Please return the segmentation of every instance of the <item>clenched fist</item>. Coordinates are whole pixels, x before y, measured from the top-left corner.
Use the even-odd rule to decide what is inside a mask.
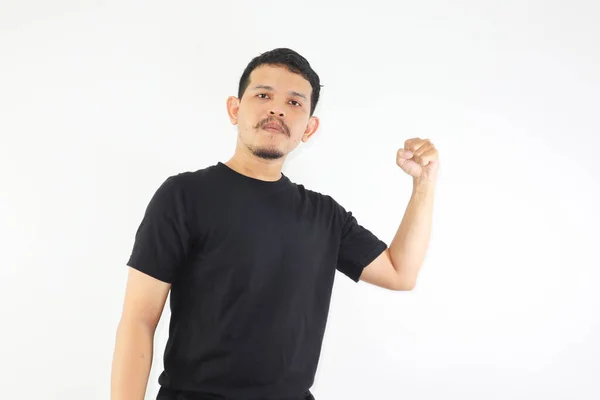
[[[396,163],[405,172],[414,178],[415,182],[424,183],[435,183],[439,167],[439,155],[433,144],[429,139],[413,138],[406,140],[403,149],[398,150]]]

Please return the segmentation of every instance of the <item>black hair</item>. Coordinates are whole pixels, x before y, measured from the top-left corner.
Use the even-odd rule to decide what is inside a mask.
[[[312,88],[310,111],[312,117],[319,99],[321,85],[319,76],[312,68],[307,60],[297,52],[288,48],[278,48],[273,50],[263,53],[251,60],[244,71],[240,79],[238,91],[238,98],[241,99],[250,82],[250,75],[253,70],[262,65],[285,66],[289,71],[300,75],[310,83]]]

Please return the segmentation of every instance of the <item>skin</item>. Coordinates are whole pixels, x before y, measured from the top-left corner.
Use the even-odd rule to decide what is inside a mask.
[[[301,76],[290,72],[284,67],[261,65],[250,74],[250,82],[241,99],[232,96],[227,99],[227,112],[231,123],[239,128],[235,152],[231,159],[224,164],[244,175],[267,181],[275,181],[280,179],[283,165],[288,155],[302,142],[307,142],[317,131],[319,124],[318,117],[310,115],[310,103],[312,88],[309,82]],[[262,128],[266,122],[274,122],[283,127],[283,133]]]
[[[398,150],[396,161],[397,165],[407,174],[413,178],[413,187],[412,194],[399,227],[388,249],[384,252],[363,270],[360,280],[391,290],[403,291],[412,290],[416,285],[418,274],[425,258],[431,234],[433,209],[435,189],[439,168],[439,153],[429,139],[414,138],[405,141],[404,147]]]

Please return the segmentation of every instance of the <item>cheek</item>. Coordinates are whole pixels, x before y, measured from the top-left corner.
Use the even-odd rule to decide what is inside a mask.
[[[255,111],[252,107],[249,107],[246,103],[246,107],[240,109],[238,113],[238,124],[245,129],[252,129],[258,122]]]
[[[294,137],[298,137],[298,140],[301,139],[305,132],[307,128],[307,121],[302,120],[296,122],[292,125],[290,127]]]
[[[250,118],[246,115],[240,115],[238,121],[238,123],[239,129],[245,132],[254,130],[254,126],[258,123],[251,118]]]

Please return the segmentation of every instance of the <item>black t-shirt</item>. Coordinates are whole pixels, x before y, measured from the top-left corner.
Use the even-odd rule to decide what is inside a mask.
[[[158,399],[278,399],[300,400],[310,395],[324,335],[336,269],[357,282],[363,269],[387,248],[386,244],[358,223],[354,216],[329,196],[312,191],[292,182],[283,174],[278,181],[269,182],[247,177],[220,162],[204,169],[171,176],[160,186],[150,201],[135,237],[132,253],[127,265],[171,285],[170,301],[171,317]]]

